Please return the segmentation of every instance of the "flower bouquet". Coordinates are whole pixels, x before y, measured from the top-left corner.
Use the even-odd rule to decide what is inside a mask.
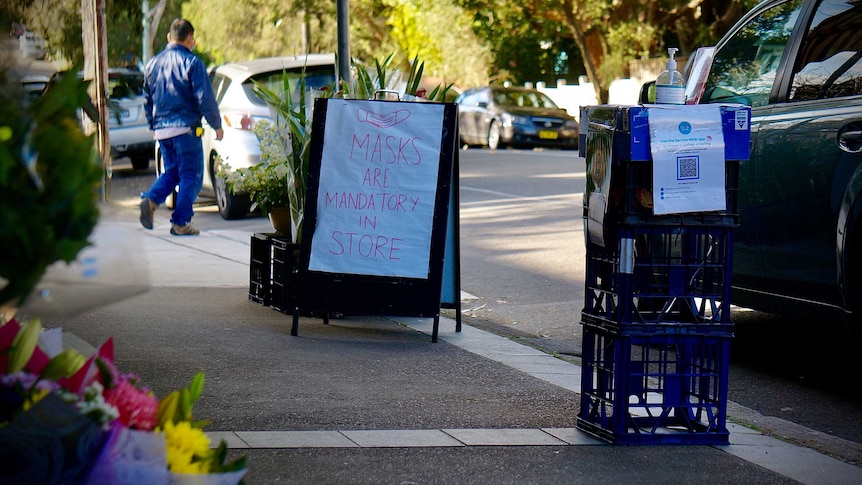
[[[192,406],[202,393],[204,379],[202,372],[197,374],[188,387],[171,393],[161,400],[141,384],[138,376],[119,372],[113,362],[113,340],[106,341],[93,356],[86,358],[74,349],[61,350],[61,329],[43,331],[38,320],[20,324],[14,319],[0,326],[0,483],[78,483],[107,484],[240,483],[245,472],[245,457],[227,463],[227,445],[223,440],[218,448],[211,449],[209,440],[201,429],[202,423],[192,419]]]

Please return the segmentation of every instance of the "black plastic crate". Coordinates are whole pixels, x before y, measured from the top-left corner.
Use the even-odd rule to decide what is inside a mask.
[[[582,312],[581,317],[581,324],[593,330],[626,336],[674,335],[715,335],[724,336],[733,334],[733,324],[688,323],[676,321],[664,321],[660,323],[647,323],[639,324],[623,323]]]
[[[286,314],[293,314],[296,300],[296,289],[298,282],[298,274],[300,245],[292,243],[288,238],[272,237],[271,241],[272,251],[272,269],[270,306],[274,309]]]
[[[581,381],[581,401],[577,427],[601,439],[618,444],[728,444],[729,438],[726,421],[728,378],[731,332],[717,332],[708,334],[676,332],[652,324],[654,332],[640,335],[626,335],[589,325],[583,326],[583,371]]]
[[[259,304],[267,306],[270,304],[271,292],[272,251],[271,250],[271,237],[275,234],[263,233],[256,233],[251,236],[250,245],[250,260],[249,264],[250,270],[249,300]]]
[[[733,238],[733,225],[621,225],[618,230],[619,237],[614,247],[602,247],[588,243],[585,285],[585,313],[622,324],[671,322],[717,324],[731,324],[730,314]]]

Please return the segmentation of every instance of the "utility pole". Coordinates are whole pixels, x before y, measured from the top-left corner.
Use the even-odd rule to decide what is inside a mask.
[[[150,40],[150,25],[149,4],[149,0],[142,0],[141,8],[142,14],[142,47],[141,62],[144,66],[152,56],[152,44]]]
[[[107,69],[106,1],[107,0],[82,0],[82,39],[84,51],[84,79],[91,82],[88,93],[98,112],[98,120],[89,120],[85,115],[83,120],[85,132],[89,134],[96,132],[97,148],[102,161],[103,171],[101,189],[102,201],[110,200],[111,194],[112,161],[111,156],[108,123],[108,115],[106,91],[108,74]]]
[[[351,78],[350,73],[349,27],[349,15],[348,0],[337,0],[336,9],[337,7],[337,46],[338,68],[338,76],[340,80],[349,83]]]

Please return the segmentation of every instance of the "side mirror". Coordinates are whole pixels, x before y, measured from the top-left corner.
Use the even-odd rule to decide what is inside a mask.
[[[655,80],[642,84],[639,96],[639,104],[651,104],[655,103]]]

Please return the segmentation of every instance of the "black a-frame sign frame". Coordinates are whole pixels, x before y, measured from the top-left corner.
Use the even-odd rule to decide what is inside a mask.
[[[291,335],[297,335],[299,315],[307,312],[422,317],[434,318],[432,341],[437,341],[441,304],[451,309],[460,303],[460,285],[457,224],[457,106],[449,103],[333,99],[315,99],[307,191],[293,321]]]

